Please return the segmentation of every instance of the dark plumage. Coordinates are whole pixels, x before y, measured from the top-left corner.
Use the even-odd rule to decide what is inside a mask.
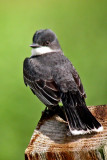
[[[102,128],[100,124],[94,117],[90,112],[86,106],[85,99],[86,95],[83,88],[80,78],[77,72],[70,61],[64,56],[57,39],[55,34],[50,30],[40,30],[35,33],[33,37],[33,44],[30,46],[33,48],[40,48],[44,46],[47,47],[52,50],[50,52],[34,55],[29,58],[26,58],[24,61],[23,71],[24,79],[25,84],[29,86],[32,91],[48,108],[53,108],[54,106],[58,106],[58,102],[62,101],[64,107],[66,119],[67,119],[71,133],[74,134],[80,134],[91,133],[89,132],[94,131],[99,132]]]

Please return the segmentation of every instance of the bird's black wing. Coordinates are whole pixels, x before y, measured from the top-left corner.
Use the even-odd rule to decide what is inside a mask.
[[[46,106],[57,105],[60,100],[60,96],[58,88],[53,79],[50,76],[50,79],[49,79],[45,77],[45,80],[42,76],[42,73],[39,74],[39,72],[37,68],[32,62],[31,59],[27,58],[26,58],[24,62],[23,69],[23,75],[25,84],[29,86],[32,91]],[[37,69],[37,71],[35,70]]]
[[[71,69],[72,75],[79,90],[83,97],[86,98],[86,94],[83,87],[80,77],[73,65],[71,63]]]

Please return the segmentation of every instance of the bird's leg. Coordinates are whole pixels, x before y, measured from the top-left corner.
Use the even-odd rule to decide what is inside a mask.
[[[45,114],[49,113],[48,112],[48,107],[46,106],[44,111],[42,111],[42,115]]]
[[[67,121],[64,110],[63,106],[62,106],[56,105],[58,106],[49,106],[48,109],[49,112],[47,112],[51,115],[55,115],[55,114],[59,116],[64,120]]]
[[[45,110],[43,111],[42,112],[42,117],[48,117],[46,118],[51,117],[54,115],[57,115],[61,117],[63,120],[67,121],[66,118],[64,111],[64,110],[63,106],[62,106],[56,105],[58,106],[46,106]]]
[[[42,115],[40,121],[44,120],[45,118],[45,120],[51,118],[54,114],[55,116],[55,112],[52,108],[54,107],[46,106],[45,110],[43,112],[42,110]]]

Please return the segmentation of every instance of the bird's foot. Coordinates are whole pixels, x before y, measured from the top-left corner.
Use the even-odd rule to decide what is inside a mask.
[[[49,114],[49,111],[47,106],[43,112],[42,110],[42,115],[47,114]]]

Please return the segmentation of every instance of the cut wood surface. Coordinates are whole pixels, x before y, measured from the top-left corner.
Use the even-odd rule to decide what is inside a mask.
[[[103,126],[105,131],[97,133],[93,133],[85,135],[74,136],[70,134],[68,126],[66,121],[65,121],[60,117],[55,114],[53,115],[44,116],[44,113],[38,124],[32,136],[29,144],[26,150],[25,151],[25,160],[107,160],[107,105],[102,105],[98,106],[92,106],[88,107],[91,112],[96,118]]]

